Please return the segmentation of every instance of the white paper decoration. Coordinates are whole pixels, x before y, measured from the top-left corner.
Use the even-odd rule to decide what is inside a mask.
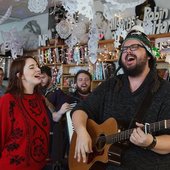
[[[62,3],[66,11],[68,11],[69,14],[75,14],[73,13],[77,12],[77,0],[63,0]]]
[[[107,0],[103,1],[99,0],[62,0],[61,2],[65,9],[66,11],[67,9],[68,13],[73,14],[76,12],[78,12],[83,15],[90,19],[89,20],[93,19],[93,17],[95,13],[95,11],[102,11],[107,20],[111,20],[111,19],[115,13],[116,14],[117,12],[121,12],[128,8],[132,8],[144,2],[146,0]],[[104,6],[104,10],[103,8]]]
[[[125,10],[129,8],[133,8],[138,5],[144,2],[146,0],[106,0],[106,3],[104,3],[104,10],[103,14],[107,20],[111,20],[114,15],[119,12],[123,12]]]
[[[9,18],[11,14],[12,8],[12,6],[10,6],[7,10],[4,16],[2,16],[2,18],[0,20],[0,24],[1,24]]]
[[[66,11],[68,11],[68,13],[73,14],[76,12],[82,13],[81,14],[86,16],[87,18],[92,19],[93,17],[93,0],[63,0],[62,3]]]
[[[127,31],[122,29],[123,28],[120,28],[118,29],[114,32],[114,38],[115,42],[114,40],[114,46],[115,48],[119,48],[120,44],[121,46],[120,41],[120,35],[124,40],[127,34]]]
[[[75,44],[76,45],[78,41],[76,36],[72,35],[67,39],[66,38],[65,42],[68,46],[71,50]]]
[[[75,23],[73,26],[72,35],[76,36],[79,41],[80,41],[80,40],[86,32],[86,27],[85,23],[81,22],[77,22],[79,23]]]
[[[32,12],[36,13],[40,13],[44,12],[48,4],[48,0],[29,0],[28,3],[28,9]]]
[[[64,39],[68,38],[68,37],[71,33],[71,24],[68,24],[70,23],[65,20],[63,20],[59,22],[56,26],[56,30],[59,35],[62,39]]]
[[[93,19],[94,14],[93,9],[93,0],[77,0],[78,4],[78,11],[81,11],[81,14],[87,17],[88,19],[89,17],[89,20]]]
[[[96,60],[97,62],[97,58],[98,42],[99,38],[98,37],[98,29],[95,23],[93,22],[91,26],[91,28],[89,34],[88,48],[89,52],[89,59],[92,64],[95,64]]]
[[[18,56],[16,55],[23,55],[23,43],[22,39],[20,35],[17,31],[16,29],[12,29],[12,30],[9,31],[11,32],[7,32],[1,31],[2,36],[3,40],[3,44],[4,44],[5,51],[10,50],[12,55],[13,60],[14,59]]]

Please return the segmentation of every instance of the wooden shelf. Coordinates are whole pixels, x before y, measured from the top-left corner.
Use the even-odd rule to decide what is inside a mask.
[[[63,67],[70,67],[83,66],[88,66],[88,64],[63,64]]]
[[[70,86],[62,86],[62,88],[70,88]]]
[[[50,66],[61,66],[63,64],[61,63],[45,63],[45,65]]]
[[[67,74],[63,74],[62,77],[74,77],[76,75]]]
[[[149,35],[147,36],[151,39],[155,39],[160,38],[170,37],[170,33],[163,33],[161,34],[155,34]]]
[[[105,44],[103,45],[108,44],[113,44],[114,43],[114,39],[109,39],[107,40],[102,40],[98,41],[99,46],[100,45]]]
[[[56,48],[67,48],[67,46],[65,45],[51,45],[49,46],[39,47],[40,50],[44,50]]]
[[[91,85],[91,90],[93,90],[100,84],[106,80],[92,80]]]
[[[157,59],[156,62],[159,63],[165,63],[165,59]]]
[[[38,57],[38,49],[33,49],[31,50],[24,50],[23,52],[23,56],[34,56]]]
[[[98,59],[99,62],[117,62],[119,60],[117,59]]]

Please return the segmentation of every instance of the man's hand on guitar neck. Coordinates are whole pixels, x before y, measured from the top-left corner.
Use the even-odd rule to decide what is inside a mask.
[[[153,137],[152,135],[148,133],[149,134],[144,133],[144,130],[143,132],[142,127],[145,125],[138,123],[136,123],[137,127],[136,129],[135,127],[130,137],[130,141],[134,144],[141,147],[145,148],[149,146],[152,142],[153,141]]]

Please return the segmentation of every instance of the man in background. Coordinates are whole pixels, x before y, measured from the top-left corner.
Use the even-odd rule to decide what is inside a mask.
[[[0,66],[0,97],[4,94],[6,90],[6,86],[4,84],[3,86],[4,73],[2,68]]]
[[[53,120],[52,123],[52,131],[53,133],[51,141],[51,151],[50,155],[51,155],[52,167],[55,163],[57,165],[54,165],[60,169],[68,170],[67,165],[65,157],[67,146],[68,148],[68,141],[67,126],[65,117],[65,113],[69,110],[71,110],[71,105],[68,103],[73,103],[74,101],[60,89],[57,86],[52,80],[52,75],[51,68],[47,66],[42,66],[41,69],[41,90],[46,99],[46,103],[52,115]],[[48,169],[43,169],[46,170],[51,170],[49,165]]]
[[[72,97],[73,96],[77,102],[79,102],[86,99],[91,92],[91,85],[92,77],[90,73],[88,71],[84,70],[80,70],[80,72],[79,70],[75,76],[76,91],[74,93],[70,93]]]

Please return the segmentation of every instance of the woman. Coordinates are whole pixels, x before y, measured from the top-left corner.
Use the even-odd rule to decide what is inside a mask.
[[[6,93],[0,100],[0,167],[2,167],[6,170],[40,170],[46,165],[45,161],[48,156],[49,138],[50,123],[44,101],[44,99],[38,92],[38,86],[41,81],[40,77],[41,73],[39,66],[35,59],[31,57],[21,57],[14,60],[11,65],[10,71],[9,82]]]

